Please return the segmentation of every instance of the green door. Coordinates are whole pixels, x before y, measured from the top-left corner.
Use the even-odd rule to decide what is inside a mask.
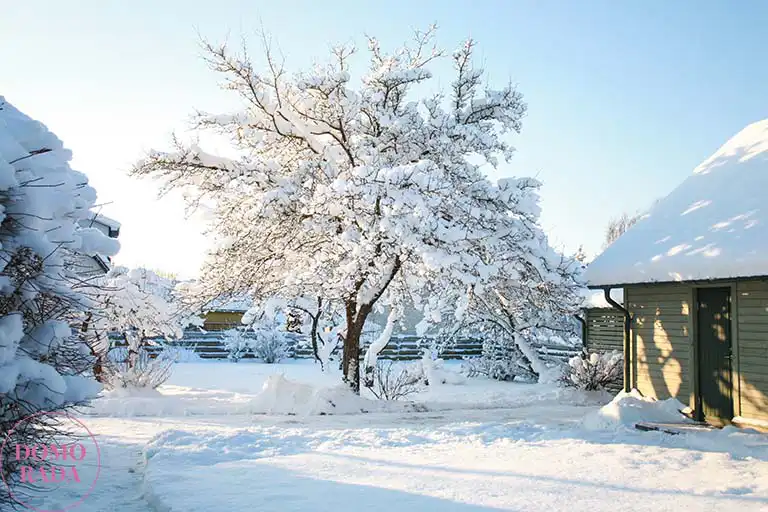
[[[731,351],[731,301],[730,288],[699,288],[697,291],[698,313],[697,329],[699,374],[699,395],[701,416],[706,420],[713,420],[717,422],[728,421],[733,418],[732,394]]]

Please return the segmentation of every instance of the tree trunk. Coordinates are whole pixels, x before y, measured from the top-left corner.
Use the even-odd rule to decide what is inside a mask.
[[[86,344],[95,360],[92,368],[95,380],[100,383],[104,384],[103,358],[103,354],[98,354],[94,348],[94,345],[99,341],[92,343],[88,343],[86,339]],[[88,330],[92,319],[92,313],[88,313],[81,327],[81,332],[85,334]],[[108,343],[107,345],[107,351],[108,349]]]
[[[322,311],[322,298],[318,297],[317,310],[315,315],[310,315],[312,321],[311,332],[311,340],[313,352],[314,357],[316,361],[320,363],[321,367],[321,371],[325,371],[324,368],[324,364],[323,360],[319,357],[318,337],[318,333],[319,321]]]
[[[347,330],[344,339],[344,346],[343,365],[344,379],[356,394],[360,394],[360,338],[368,315],[372,312],[374,304],[381,297],[400,269],[402,265],[401,257],[397,256],[393,260],[391,269],[385,282],[367,303],[360,304],[358,309],[357,294],[365,281],[358,281],[354,295],[345,301],[346,325]]]
[[[392,309],[387,319],[387,323],[380,335],[368,348],[364,360],[364,385],[368,388],[372,388],[374,384],[374,374],[378,355],[386,346],[390,342],[391,337],[397,317],[396,309]]]
[[[324,371],[324,364],[322,360],[319,355],[318,340],[317,342],[318,335],[318,331],[317,318],[312,316],[312,324],[310,336],[314,358],[321,366],[321,371]]]
[[[350,323],[348,320],[346,334],[344,338],[343,361],[343,375],[344,380],[356,395],[360,393],[360,340],[362,332],[362,326],[358,326],[357,322],[353,321]]]

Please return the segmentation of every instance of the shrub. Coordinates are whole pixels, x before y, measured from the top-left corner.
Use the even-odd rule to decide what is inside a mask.
[[[119,388],[126,389],[155,389],[169,379],[173,365],[175,361],[168,353],[162,352],[154,359],[150,357],[149,352],[142,346],[136,351],[130,351],[125,347],[115,347],[109,351],[107,362],[104,368],[104,382],[106,387],[113,389]]]
[[[585,350],[581,355],[571,358],[565,367],[560,382],[566,386],[584,390],[597,390],[613,388],[621,385],[623,378],[623,355],[617,351],[613,351],[600,354],[596,353],[588,354]]]
[[[232,329],[224,332],[224,346],[228,353],[228,358],[236,363],[246,355],[251,352],[251,341],[241,329]]]
[[[163,348],[158,357],[171,360],[175,363],[189,363],[202,361],[202,359],[195,349],[193,345],[168,345]]]
[[[282,359],[287,357],[287,340],[284,332],[273,329],[258,329],[254,331],[254,337],[248,341],[253,355],[260,359],[265,363],[272,364],[277,363]]]
[[[424,369],[422,364],[397,364],[391,361],[378,360],[374,374],[374,386],[370,388],[372,393],[377,399],[384,400],[399,400],[408,396],[421,390],[424,384],[425,378]]]

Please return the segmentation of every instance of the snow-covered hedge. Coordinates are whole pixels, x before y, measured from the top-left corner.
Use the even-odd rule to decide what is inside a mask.
[[[586,390],[600,390],[619,386],[622,382],[623,376],[623,358],[621,353],[617,351],[590,354],[585,351],[581,355],[571,358],[565,368],[560,381],[565,386]]]

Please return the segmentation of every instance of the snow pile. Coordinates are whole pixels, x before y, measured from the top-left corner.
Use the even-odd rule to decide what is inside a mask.
[[[768,275],[768,209],[765,204],[764,190],[768,190],[768,119],[748,126],[729,141],[712,156],[696,168],[691,175],[592,262],[587,269],[585,277],[591,285],[611,285],[661,281],[678,281]]]
[[[253,400],[253,409],[269,414],[313,415],[340,414],[354,414],[386,409],[388,405],[397,406],[389,402],[385,402],[369,400],[352,393],[347,386],[342,385],[331,388],[321,388],[289,380],[282,374],[277,374],[269,377],[264,385],[262,392]]]
[[[583,426],[590,430],[609,430],[626,427],[634,428],[636,423],[641,422],[670,423],[693,422],[680,412],[689,408],[676,399],[672,398],[660,401],[641,395],[635,388],[630,393],[622,391],[609,403],[586,417],[583,422]]]
[[[424,371],[430,386],[445,385],[463,385],[467,383],[467,377],[461,373],[451,370],[445,365],[445,361],[441,359],[433,360],[424,358],[423,363]]]

